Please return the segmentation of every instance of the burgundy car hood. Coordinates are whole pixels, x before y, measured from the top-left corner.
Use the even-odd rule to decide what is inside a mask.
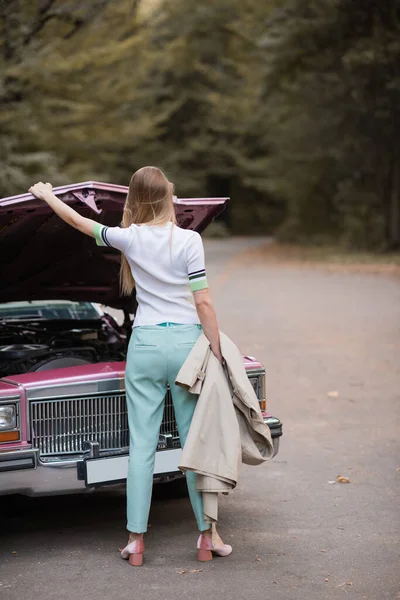
[[[41,299],[64,299],[92,301],[115,307],[127,306],[120,296],[118,280],[120,253],[108,247],[98,247],[93,239],[80,233],[67,225],[50,210],[46,203],[38,200],[29,194],[0,199],[0,275],[1,279],[0,302]],[[93,218],[103,224],[114,226],[119,225],[128,187],[95,182],[85,182],[56,188],[53,193],[85,216]],[[181,199],[175,198],[175,207],[178,226],[200,232],[224,209],[228,198],[203,198]]]

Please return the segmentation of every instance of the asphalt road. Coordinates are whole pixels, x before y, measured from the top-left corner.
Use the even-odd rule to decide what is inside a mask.
[[[208,240],[206,244],[209,278],[221,326],[246,353],[263,360],[267,368],[269,409],[284,422],[284,435],[278,457],[264,467],[244,467],[238,488],[220,502],[220,532],[234,547],[234,555],[205,564],[196,563],[195,543],[197,536],[188,500],[163,496],[159,489],[152,506],[151,527],[146,538],[146,562],[142,569],[130,568],[117,554],[125,539],[124,497],[119,493],[46,499],[0,499],[1,518],[0,573],[0,598],[5,600],[126,599],[152,600],[186,598],[314,600],[343,598],[377,600],[400,600],[400,447],[400,280],[383,276],[328,272],[323,269],[298,268],[276,263],[268,264],[258,250],[266,241],[237,239],[226,241]],[[333,483],[338,475],[350,477],[350,483]]]

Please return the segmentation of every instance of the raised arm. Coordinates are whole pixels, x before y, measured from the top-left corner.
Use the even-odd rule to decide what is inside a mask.
[[[109,246],[125,253],[133,239],[133,232],[130,228],[112,227],[108,227],[88,218],[84,217],[77,212],[54,195],[51,184],[39,182],[28,190],[36,197],[46,202],[53,211],[64,221],[69,225],[89,236],[96,239],[97,246]]]
[[[45,201],[56,214],[64,221],[71,226],[85,234],[95,238],[95,229],[97,222],[91,219],[84,217],[77,212],[54,195],[52,185],[49,183],[38,182],[29,189],[29,192],[39,199]]]

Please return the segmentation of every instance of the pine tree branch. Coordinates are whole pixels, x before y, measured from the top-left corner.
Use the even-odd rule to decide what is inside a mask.
[[[74,15],[73,11],[69,12],[58,10],[52,10],[57,0],[47,0],[41,7],[39,11],[39,17],[35,24],[28,34],[25,37],[22,43],[23,46],[27,46],[32,40],[44,27],[50,20],[55,19],[66,22],[71,24],[72,28],[68,33],[63,36],[64,39],[69,39],[97,13],[105,8],[105,6],[112,0],[101,0],[93,4],[89,9],[84,17]]]
[[[30,31],[25,37],[22,43],[23,47],[29,44],[33,38],[35,36],[42,30],[45,25],[52,17],[51,13],[49,13],[56,1],[57,0],[48,0],[42,4],[39,10],[39,14],[40,16]]]
[[[20,7],[18,2],[11,3],[6,0],[0,0],[0,21],[2,25],[3,41],[3,55],[5,60],[12,60],[14,56],[16,47],[17,33],[19,29],[19,13]]]
[[[42,0],[41,6],[39,10],[39,14],[42,15],[46,13],[50,10],[57,0],[44,0],[43,2]]]

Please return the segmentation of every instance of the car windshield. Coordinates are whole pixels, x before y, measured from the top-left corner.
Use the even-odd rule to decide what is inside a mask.
[[[94,304],[87,302],[57,301],[32,301],[30,302],[13,302],[0,304],[0,321],[33,320],[88,320],[99,319],[101,314]]]

